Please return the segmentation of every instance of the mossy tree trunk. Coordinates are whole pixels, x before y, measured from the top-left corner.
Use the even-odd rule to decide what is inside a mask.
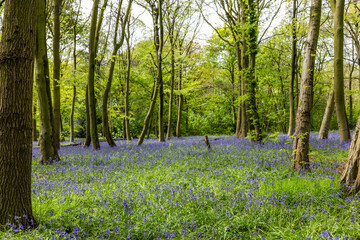
[[[98,137],[97,126],[96,110],[95,93],[94,83],[95,79],[95,62],[96,54],[95,37],[96,25],[97,21],[98,11],[99,0],[94,0],[91,19],[90,35],[89,40],[89,59],[88,82],[88,102],[89,116],[91,143],[93,149],[99,149],[100,145]]]
[[[340,142],[349,141],[350,139],[350,134],[346,112],[345,102],[344,87],[344,72],[343,67],[344,49],[344,8],[345,0],[330,0],[332,10],[334,18],[334,82],[335,100],[336,112],[339,130],[340,136]]]
[[[54,139],[54,130],[53,111],[52,106],[50,85],[49,72],[49,68],[47,52],[46,35],[46,17],[45,13],[46,5],[46,0],[37,0],[37,23],[36,38],[37,42],[36,55],[36,84],[38,97],[39,107],[40,133],[39,139],[41,156],[40,163],[44,164],[48,164],[59,160],[58,154]]]
[[[310,170],[309,153],[310,118],[313,99],[313,89],[314,71],[317,45],[318,41],[320,27],[321,11],[321,0],[312,0],[311,2],[309,32],[306,41],[301,79],[300,96],[296,120],[296,126],[293,143],[292,164],[292,168],[298,170]]]

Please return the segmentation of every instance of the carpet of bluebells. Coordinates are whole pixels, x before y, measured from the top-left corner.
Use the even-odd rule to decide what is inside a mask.
[[[33,148],[33,173],[32,177],[33,211],[39,227],[32,231],[20,231],[14,228],[0,234],[0,239],[192,239],[360,239],[360,201],[358,196],[344,196],[338,181],[340,164],[346,159],[350,143],[339,145],[339,135],[334,133],[326,140],[318,140],[316,134],[311,135],[311,173],[302,173],[290,171],[291,139],[282,135],[274,135],[261,144],[252,143],[247,139],[237,139],[231,136],[210,136],[211,150],[207,149],[201,136],[173,139],[165,143],[160,143],[155,140],[148,140],[141,146],[137,146],[135,142],[117,141],[117,147],[111,148],[105,143],[101,143],[101,150],[97,151],[79,146],[65,146],[60,149],[61,162],[46,166],[39,165],[39,148]]]

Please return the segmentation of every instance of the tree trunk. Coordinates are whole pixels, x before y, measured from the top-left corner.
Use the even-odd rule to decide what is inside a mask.
[[[163,62],[162,56],[164,41],[164,36],[163,15],[162,8],[163,0],[158,0],[158,5],[157,9],[158,13],[158,20],[154,22],[154,26],[155,44],[156,48],[157,64],[157,73],[159,92],[159,139],[160,143],[165,141],[164,128],[164,118],[163,120],[164,112],[164,98],[163,81],[162,64],[162,60]]]
[[[353,127],[353,105],[352,88],[352,77],[355,66],[355,62],[351,64],[350,65],[349,83],[349,128],[352,129]]]
[[[175,78],[175,46],[173,33],[174,32],[170,33],[170,37],[171,55],[171,85],[170,89],[169,106],[168,120],[167,137],[166,137],[168,141],[171,137],[172,119],[173,101],[173,97]]]
[[[129,113],[129,93],[130,89],[129,84],[130,80],[131,68],[131,53],[130,38],[129,23],[128,21],[127,32],[126,40],[127,44],[127,66],[125,80],[125,95],[124,99],[125,119],[125,127],[126,137],[128,141],[131,141],[132,139],[130,133]]]
[[[321,126],[319,133],[319,139],[327,139],[328,137],[329,128],[333,112],[334,112],[335,105],[334,98],[334,92],[333,88],[329,94],[329,95],[325,111]]]
[[[243,70],[241,83],[241,120],[240,133],[239,137],[242,138],[246,138],[247,134],[247,102],[245,98],[247,90],[246,89],[247,82],[246,81],[246,72],[249,66],[249,57],[247,53],[248,49],[246,48],[248,47],[246,43],[247,39],[247,32],[245,27],[247,23],[247,10],[246,6],[245,1],[241,1],[241,5],[242,11],[241,16],[243,29],[242,34],[242,39],[241,62],[241,69]],[[239,69],[240,71],[240,67],[239,65]]]
[[[91,139],[90,122],[90,118],[89,101],[89,97],[88,84],[86,87],[85,99],[86,111],[86,137],[84,145],[84,147],[89,147],[91,143]]]
[[[46,16],[45,18],[46,0],[38,0],[37,21],[37,31],[36,37],[37,41],[36,58],[36,84],[38,97],[39,107],[40,133],[39,139],[41,156],[40,163],[43,164],[49,164],[55,161],[60,161],[54,139],[54,125],[52,104],[50,88],[49,69],[47,53],[46,36]]]
[[[295,113],[296,115],[295,108],[294,89],[294,85],[296,73],[297,66],[296,65],[297,43],[297,17],[296,19],[297,11],[297,0],[293,0],[293,5],[292,26],[292,53],[291,72],[291,76],[289,94],[290,112],[289,121],[288,136],[292,136],[294,134],[295,128]]]
[[[0,46],[0,165],[0,225],[5,226],[10,223],[24,230],[28,227],[35,227],[37,225],[32,213],[31,190],[32,143],[31,139],[32,125],[32,111],[34,54],[36,27],[36,0],[18,0],[14,1],[6,0],[5,5],[2,26],[2,34]]]
[[[32,137],[32,141],[37,141],[37,131],[36,116],[36,107],[34,103],[33,110],[33,122]]]
[[[344,88],[344,79],[343,60],[344,56],[343,52],[344,44],[344,0],[335,0],[330,0],[333,13],[334,17],[334,79],[335,101],[336,111],[341,143],[350,140],[350,133],[347,120],[345,103]]]
[[[181,137],[181,126],[182,114],[183,100],[183,96],[180,92],[180,95],[178,101],[178,111],[177,116],[176,133],[176,137]],[[180,62],[179,80],[178,85],[178,90],[181,91],[182,89],[182,67]]]
[[[352,140],[348,157],[343,171],[340,178],[340,182],[347,187],[344,189],[347,194],[356,194],[360,189],[360,173],[359,175],[360,167],[359,169],[360,163],[360,118],[359,116],[357,123],[352,139]]]
[[[54,109],[53,107],[54,115],[54,140],[56,148],[60,150],[60,129],[61,125],[60,121],[60,67],[61,63],[60,54],[60,17],[61,11],[60,9],[62,0],[54,0],[54,26],[53,31],[54,35],[53,40],[53,55],[54,59],[53,76],[53,95]]]
[[[292,164],[292,168],[298,170],[310,170],[309,153],[310,118],[313,99],[313,89],[314,69],[316,56],[316,52],[320,26],[321,12],[321,0],[312,0],[311,3],[309,31],[305,46],[305,50],[303,64],[300,92],[300,102],[298,108],[296,120],[296,126],[293,143]]]
[[[96,54],[95,37],[96,25],[97,21],[98,9],[99,0],[94,0],[92,12],[91,23],[89,42],[89,59],[88,82],[88,95],[89,113],[90,127],[90,131],[91,141],[93,149],[99,149],[100,145],[98,137],[97,126],[96,108],[95,95],[94,83],[95,75],[95,62]]]
[[[260,124],[260,120],[257,109],[256,98],[256,90],[257,82],[255,74],[255,64],[258,45],[257,47],[257,28],[258,28],[257,24],[258,20],[256,8],[256,4],[254,0],[249,0],[249,22],[250,26],[248,30],[248,52],[250,53],[250,57],[248,75],[249,94],[248,101],[249,107],[250,123],[254,130],[254,134],[252,134],[252,140],[258,142],[262,142],[262,133]]]

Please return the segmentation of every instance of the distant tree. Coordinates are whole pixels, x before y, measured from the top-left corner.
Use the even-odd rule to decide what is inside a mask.
[[[322,122],[321,127],[319,131],[319,139],[327,139],[330,125],[331,118],[333,114],[335,106],[334,97],[334,90],[332,89],[330,93],[328,98],[326,107]]]
[[[103,132],[109,145],[112,147],[116,145],[112,137],[109,127],[108,106],[107,108],[108,102],[108,98],[110,93],[113,76],[116,60],[116,56],[118,51],[124,42],[125,36],[125,30],[130,17],[131,8],[133,0],[129,1],[126,13],[123,17],[121,12],[123,0],[119,0],[117,13],[115,25],[115,30],[113,43],[114,47],[111,57],[109,72],[106,87],[103,96],[102,114]],[[117,41],[120,20],[121,21],[120,31],[121,30],[119,41],[118,39]]]
[[[301,79],[300,96],[296,120],[296,126],[293,143],[292,154],[292,168],[298,170],[309,170],[310,165],[309,162],[309,148],[310,126],[310,117],[313,100],[313,87],[314,71],[318,39],[320,30],[321,8],[321,4],[322,0],[311,0],[309,32],[306,42],[305,49]]]
[[[163,55],[162,57],[164,42],[164,34],[163,11],[163,0],[146,0],[147,5],[142,5],[151,13],[153,21],[154,42],[156,53],[156,57],[155,61],[157,70],[156,81],[152,98],[149,109],[144,121],[144,125],[137,144],[141,145],[145,137],[147,130],[149,126],[151,116],[153,112],[158,94],[160,95],[159,106],[159,141],[165,141],[163,119],[163,100],[164,96],[163,87],[163,78],[162,67]]]
[[[36,227],[36,222],[33,216],[31,198],[31,177],[32,155],[32,142],[31,138],[32,126],[32,98],[34,61],[36,38],[36,0],[15,0],[17,1],[6,0],[2,25],[2,33],[0,45],[0,162],[1,166],[0,171],[0,224],[4,227],[9,223],[14,224],[19,227],[21,224],[24,229],[28,227]]]

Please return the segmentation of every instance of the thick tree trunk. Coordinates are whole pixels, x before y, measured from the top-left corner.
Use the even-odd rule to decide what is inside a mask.
[[[292,136],[294,134],[295,128],[295,113],[296,115],[295,108],[294,87],[297,66],[296,65],[297,44],[297,21],[296,17],[297,13],[297,0],[293,0],[293,5],[292,26],[292,53],[291,72],[291,76],[289,92],[290,113],[289,120],[288,136]]]
[[[53,31],[54,35],[53,40],[53,55],[54,59],[53,76],[53,97],[54,109],[53,107],[54,115],[54,139],[56,148],[60,150],[60,135],[61,129],[60,131],[61,126],[60,119],[60,67],[61,63],[60,54],[60,17],[61,11],[60,9],[62,0],[54,0],[54,25]]]
[[[99,0],[94,0],[92,12],[91,23],[90,35],[89,42],[89,59],[88,82],[88,100],[89,108],[90,132],[92,147],[94,149],[99,149],[100,145],[98,137],[97,126],[96,108],[95,95],[94,83],[95,75],[95,62],[96,54],[95,37],[96,25],[97,21],[98,9]]]
[[[343,60],[344,56],[343,52],[344,44],[344,0],[337,0],[334,4],[335,0],[331,0],[332,7],[334,18],[334,80],[335,100],[336,112],[339,130],[340,136],[340,142],[342,142],[350,140],[350,134],[346,112],[344,90],[344,79]]]
[[[36,222],[32,213],[31,190],[32,143],[31,139],[32,125],[32,111],[34,55],[36,27],[36,0],[18,0],[14,1],[6,0],[5,5],[2,26],[2,34],[0,46],[0,179],[0,223],[4,228],[8,224],[14,224],[17,228],[21,226],[24,230],[28,227],[36,227]]]
[[[340,178],[340,182],[344,185],[348,187],[344,189],[347,194],[353,194],[357,193],[360,189],[360,173],[359,175],[360,167],[360,132],[360,118],[359,116],[355,130],[353,134],[352,140],[349,153],[344,169]]]
[[[46,36],[46,16],[45,18],[46,0],[38,0],[37,21],[37,31],[36,37],[37,41],[36,58],[36,83],[39,105],[40,134],[39,140],[41,156],[40,163],[45,164],[49,164],[55,161],[60,160],[58,154],[54,139],[54,128],[53,113],[51,97],[49,73],[49,69],[47,53]]]
[[[333,88],[329,94],[329,95],[325,111],[321,126],[319,133],[319,139],[327,139],[328,137],[329,128],[333,112],[334,112],[335,105],[334,98],[334,92]]]
[[[314,69],[316,56],[316,52],[320,26],[321,12],[321,0],[312,0],[311,3],[309,31],[306,41],[301,81],[300,94],[300,101],[297,113],[296,122],[296,128],[293,141],[292,168],[299,170],[310,170],[309,155],[309,146],[310,124],[310,116],[313,99],[313,89]]]

